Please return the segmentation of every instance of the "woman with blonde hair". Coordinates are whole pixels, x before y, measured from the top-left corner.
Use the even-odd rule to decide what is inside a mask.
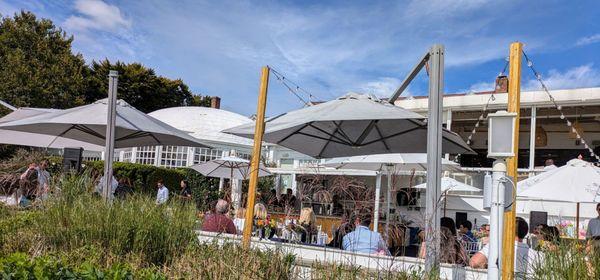
[[[316,217],[314,213],[312,208],[306,207],[302,208],[298,222],[300,226],[304,229],[304,231],[301,236],[301,241],[305,243],[310,242],[313,235],[317,234],[316,225]]]
[[[263,220],[267,219],[268,213],[267,214],[267,209],[265,205],[261,203],[257,203],[254,207],[254,219],[257,220]]]
[[[238,234],[241,234],[243,231],[245,220],[246,209],[242,207],[239,207],[235,212],[235,217],[233,221],[237,231],[238,231]]]

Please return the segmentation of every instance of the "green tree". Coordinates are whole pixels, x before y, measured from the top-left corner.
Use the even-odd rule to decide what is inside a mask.
[[[19,107],[26,106],[60,108],[68,108],[84,104],[85,76],[87,69],[83,57],[79,54],[73,54],[71,48],[73,37],[69,36],[49,20],[45,19],[38,20],[33,13],[23,11],[11,17],[5,17],[0,20],[0,99]]]

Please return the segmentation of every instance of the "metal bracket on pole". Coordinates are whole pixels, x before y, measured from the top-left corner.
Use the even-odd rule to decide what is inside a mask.
[[[104,186],[103,195],[106,201],[110,201],[110,193],[112,189],[112,184],[113,170],[112,170],[114,154],[115,129],[116,121],[117,85],[118,87],[118,72],[112,70],[109,72],[108,105],[106,131],[105,140],[104,173]]]
[[[437,44],[431,47],[428,57],[430,62],[429,93],[427,139],[427,187],[426,191],[427,195],[426,202],[426,247],[425,272],[429,275],[439,270],[440,227],[439,229],[440,217],[439,201],[441,194],[441,178],[442,130],[442,117],[444,78],[444,46]]]
[[[430,52],[427,52],[421,59],[414,67],[405,78],[401,84],[398,88],[392,95],[389,100],[389,103],[394,103],[408,86],[420,71],[425,65],[429,59],[430,57]]]

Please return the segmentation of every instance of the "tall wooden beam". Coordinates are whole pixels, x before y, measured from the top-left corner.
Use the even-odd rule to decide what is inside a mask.
[[[244,248],[248,249],[250,245],[250,242],[254,217],[254,208],[259,171],[259,166],[261,155],[262,140],[265,127],[265,114],[266,106],[269,75],[270,71],[268,66],[262,67],[262,69],[257,108],[253,150],[251,159],[250,174],[247,203],[246,208],[247,208],[244,226],[242,243]]]

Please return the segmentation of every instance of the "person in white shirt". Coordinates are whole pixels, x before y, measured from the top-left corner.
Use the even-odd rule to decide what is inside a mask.
[[[157,193],[156,204],[161,205],[159,204],[163,204],[167,202],[169,198],[169,191],[167,187],[163,184],[163,180],[161,179],[159,179],[157,183],[158,190]]]
[[[99,180],[97,185],[96,186],[95,192],[101,196],[103,196],[106,183],[105,176],[101,176]],[[113,174],[111,182],[111,187],[109,193],[109,198],[111,201],[114,197],[114,193],[117,187],[118,187],[118,183],[117,179],[116,179]]]
[[[245,219],[246,209],[242,207],[240,207],[236,210],[235,215],[235,217],[233,221],[234,224],[239,235],[240,234],[243,232],[245,221]]]
[[[514,267],[515,279],[525,279],[527,274],[532,274],[534,265],[543,258],[542,253],[530,248],[523,240],[527,234],[529,229],[527,222],[523,218],[517,217],[516,220],[516,233],[514,261]],[[487,268],[489,251],[489,244],[485,246],[470,259],[470,266],[474,268]]]
[[[598,214],[598,217],[590,219],[588,223],[586,234],[586,240],[587,238],[589,244],[596,250],[600,250],[600,204],[599,202],[596,206],[596,210]]]
[[[547,159],[545,162],[545,167],[544,165],[543,171],[549,171],[557,168],[558,167],[554,164],[554,160],[552,159]]]

